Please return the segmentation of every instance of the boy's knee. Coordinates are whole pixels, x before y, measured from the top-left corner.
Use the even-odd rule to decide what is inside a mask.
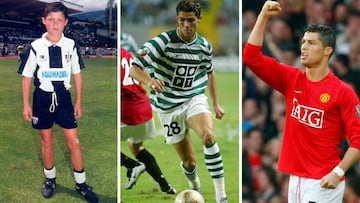
[[[70,151],[75,150],[81,149],[80,148],[80,146],[79,139],[73,139],[75,140],[68,141],[67,144]]]

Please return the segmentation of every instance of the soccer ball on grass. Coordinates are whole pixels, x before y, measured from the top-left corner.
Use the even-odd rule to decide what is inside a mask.
[[[195,191],[196,190],[187,189],[182,191],[177,195],[175,199],[175,203],[203,203],[205,202],[202,196],[199,192]]]

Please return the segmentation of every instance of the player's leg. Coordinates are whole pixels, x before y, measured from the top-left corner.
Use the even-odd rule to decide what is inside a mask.
[[[75,183],[75,187],[76,191],[82,195],[88,202],[98,202],[97,195],[92,191],[92,187],[86,184],[86,176],[84,168],[83,161],[82,153],[80,143],[78,137],[78,131],[76,119],[74,115],[74,106],[73,108],[70,92],[66,91],[61,93],[61,91],[56,93],[56,98],[62,98],[55,101],[59,104],[55,106],[57,111],[54,111],[54,115],[55,121],[62,129],[68,149],[70,154],[70,158],[73,168],[73,172]]]
[[[54,156],[53,145],[54,141],[53,132],[52,128],[48,129],[46,129],[40,130],[42,149],[42,155],[44,166],[45,181],[42,187],[42,194],[45,198],[49,198],[53,195],[53,191],[56,185],[56,169],[54,165]]]
[[[192,116],[188,118],[188,123],[191,128],[195,131],[202,141],[205,160],[206,166],[213,180],[214,185],[216,194],[216,202],[226,202],[226,196],[225,187],[224,174],[223,163],[219,147],[215,140],[215,137],[213,131],[213,126],[211,114],[212,113],[204,112]]]
[[[54,168],[54,155],[53,146],[54,142],[53,131],[52,127],[54,122],[52,114],[48,111],[48,106],[50,106],[50,101],[51,95],[38,89],[36,89],[33,94],[33,114],[32,125],[34,129],[38,129],[41,137],[41,144],[42,156],[44,164],[44,168],[49,170]]]
[[[121,166],[123,166],[129,169],[131,169],[137,166],[141,165],[141,163],[129,157],[122,152],[121,153]]]
[[[78,137],[78,130],[77,128],[69,129],[62,128],[62,130],[64,134],[67,146],[69,150],[70,156],[70,158],[74,171],[82,171],[84,170],[82,154]],[[81,179],[83,180],[86,178],[84,177]]]
[[[123,153],[121,151],[121,166],[125,166],[127,169],[127,175],[128,179],[126,183],[125,184],[125,189],[130,189],[135,185],[137,180],[140,176],[145,170],[145,165],[142,163],[138,161],[134,160]]]
[[[83,164],[83,160],[82,155],[80,143],[78,137],[78,130],[79,129],[75,128],[70,129],[62,128],[67,145],[68,148],[70,153],[70,159],[73,167],[74,173],[74,177],[76,184],[76,189],[87,201],[92,202],[98,202],[98,198],[96,194],[92,191],[92,187],[86,184],[86,176]]]
[[[181,160],[181,168],[185,176],[189,183],[189,188],[200,191],[200,181],[197,174],[196,165],[196,157],[194,149],[192,145],[189,131],[186,120],[187,118],[186,112],[188,111],[189,105],[187,104],[181,107],[173,112],[169,113],[159,113],[157,114],[162,125],[164,130],[164,135],[166,143],[173,145],[178,155]]]
[[[125,184],[125,189],[131,189],[136,183],[136,182],[141,174],[145,171],[145,165],[142,163],[129,157],[123,153],[121,151],[121,166],[125,166],[127,169],[127,180]],[[129,140],[129,142],[134,142],[136,138],[129,136],[132,134],[136,134],[137,130],[136,126],[132,125],[128,125],[124,123],[121,123],[121,129],[120,127],[121,133],[120,132],[121,138],[120,136],[122,142],[123,141]]]
[[[44,164],[45,169],[50,169],[54,167],[54,155],[53,146],[54,142],[53,131],[51,127],[50,129],[46,129],[40,130],[41,139],[42,149],[42,156]]]
[[[155,127],[154,118],[144,123],[133,127],[132,128],[132,134],[131,139],[128,139],[128,146],[133,155],[141,162],[145,164],[146,170],[152,177],[155,181],[159,183],[162,192],[169,194],[175,194],[176,190],[169,184],[162,172],[155,158],[149,151],[144,148],[143,144],[143,140],[155,138]],[[126,133],[130,132],[129,127]]]
[[[176,190],[169,184],[162,172],[154,156],[147,150],[143,147],[142,143],[137,144],[133,144],[129,143],[129,147],[135,152],[134,154],[139,161],[145,164],[146,168],[146,170],[159,185],[162,191],[163,192],[167,194],[175,194]],[[138,152],[137,154],[135,153]]]
[[[33,104],[32,111],[33,109],[32,123],[32,127],[39,130],[41,138],[41,148],[44,167],[45,180],[42,186],[41,192],[44,197],[48,198],[52,197],[56,184],[56,169],[54,165],[54,155],[53,146],[54,142],[53,131],[52,127],[54,122],[54,119],[51,113],[48,109],[51,103],[51,94],[50,94],[39,89],[35,89],[33,96]]]
[[[188,128],[185,132],[185,136],[184,139],[177,143],[173,144],[174,147],[176,151],[182,162],[180,164],[182,171],[189,183],[189,187],[200,192],[201,184],[200,185],[200,180],[197,174],[196,161],[196,157],[194,149],[192,145],[191,138]]]
[[[145,165],[142,163],[129,157],[122,153],[121,154],[121,166],[125,166],[127,169],[127,178],[128,178],[124,186],[127,190],[132,188],[136,183],[136,182],[141,174],[145,171]],[[139,142],[143,139],[140,137],[141,138],[130,136],[136,134],[139,131],[143,132],[146,129],[142,129],[136,125],[128,125],[124,123],[121,123],[120,133],[121,137],[120,136],[121,141],[125,141],[128,140],[128,142]]]

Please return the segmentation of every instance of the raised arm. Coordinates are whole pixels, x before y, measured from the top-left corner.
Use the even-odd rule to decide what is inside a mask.
[[[265,31],[267,23],[270,17],[278,15],[281,11],[281,8],[279,3],[274,1],[266,1],[264,4],[255,24],[253,30],[252,30],[248,39],[248,43],[253,44],[251,45],[262,46],[263,44]]]

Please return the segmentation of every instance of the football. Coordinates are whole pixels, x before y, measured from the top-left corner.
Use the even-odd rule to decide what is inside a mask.
[[[182,191],[176,196],[175,203],[203,203],[205,202],[202,196],[199,192],[195,191],[196,190],[187,189]]]

